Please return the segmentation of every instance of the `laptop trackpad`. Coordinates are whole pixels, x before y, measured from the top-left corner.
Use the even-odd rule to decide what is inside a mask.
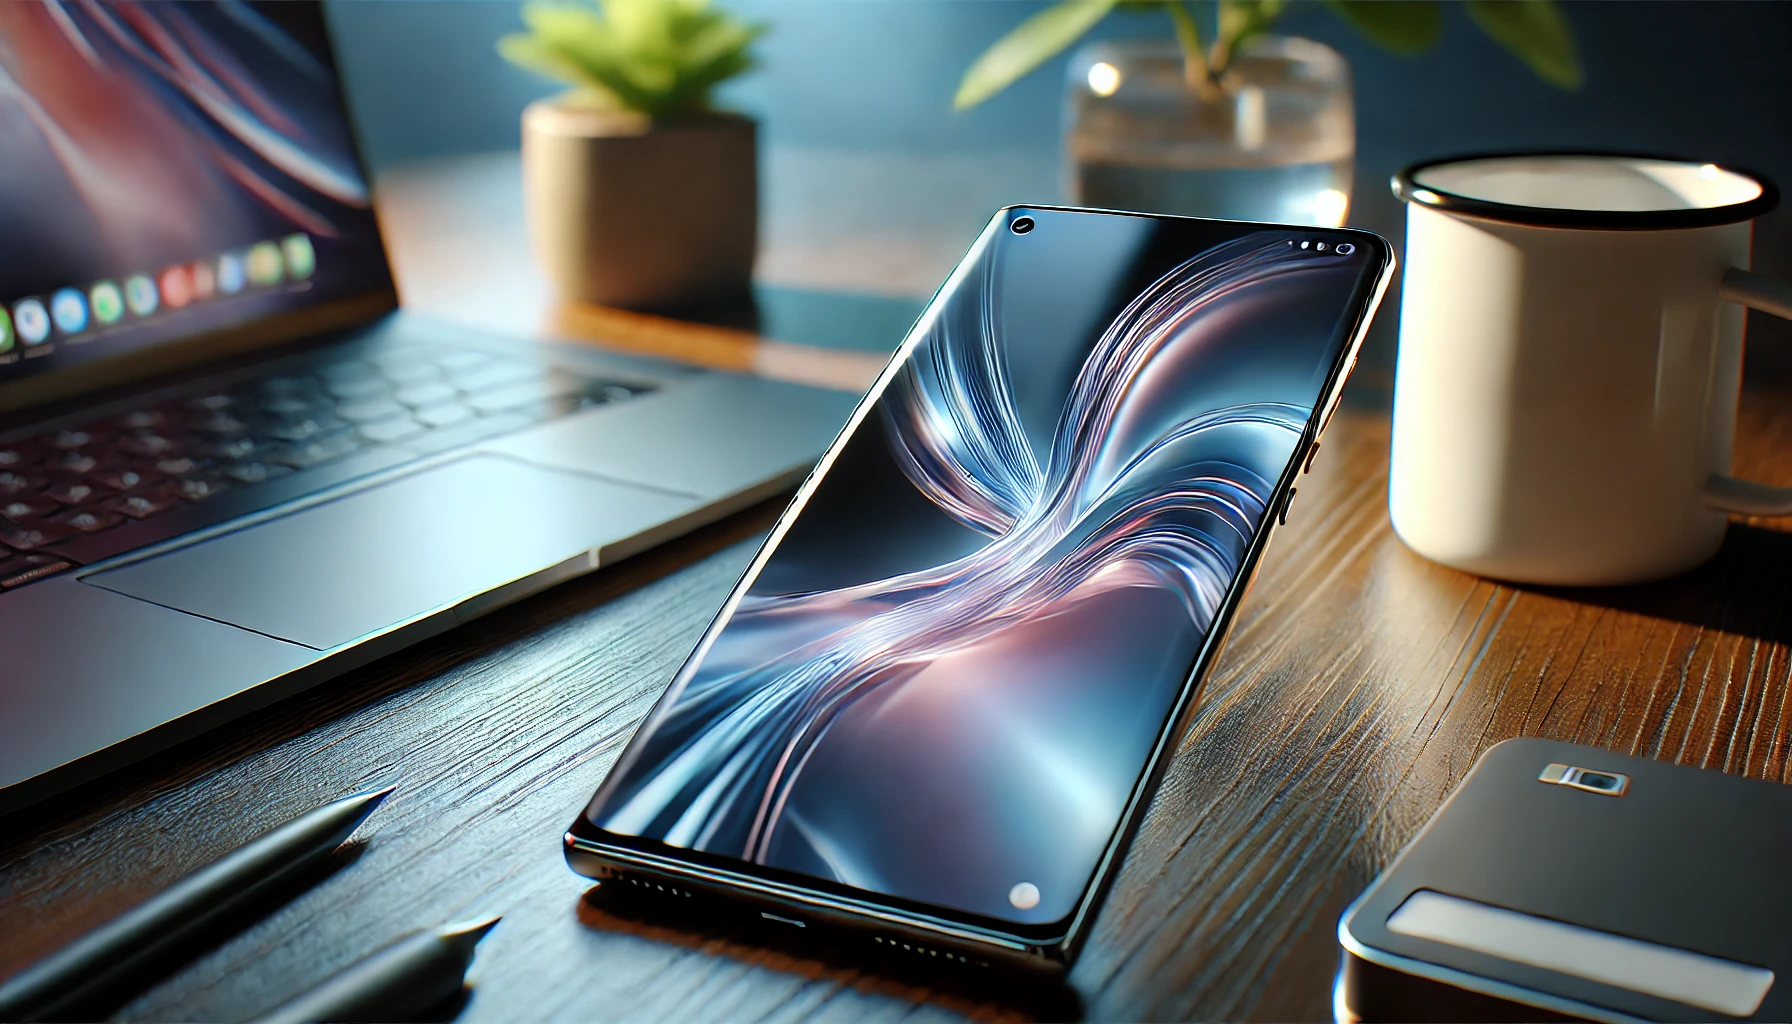
[[[454,604],[651,528],[698,506],[698,499],[538,467],[495,455],[474,455],[169,553],[86,577],[85,582],[133,597],[319,649],[331,648],[429,611]]]

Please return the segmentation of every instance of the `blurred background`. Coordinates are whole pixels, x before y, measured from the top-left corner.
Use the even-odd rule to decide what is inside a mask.
[[[732,13],[769,24],[756,70],[721,87],[720,104],[756,117],[760,133],[761,282],[886,299],[854,307],[860,324],[838,343],[851,347],[892,346],[920,301],[936,286],[990,213],[1003,204],[1065,202],[1064,127],[1068,50],[971,110],[954,111],[952,99],[965,70],[991,43],[1047,5],[1033,0],[717,0]],[[1461,16],[1445,17],[1442,34],[1429,52],[1404,58],[1377,48],[1314,0],[1294,0],[1274,31],[1324,42],[1344,55],[1354,84],[1356,141],[1349,223],[1401,241],[1403,211],[1385,184],[1394,170],[1417,159],[1477,151],[1555,147],[1635,150],[1731,163],[1792,184],[1792,94],[1783,69],[1792,45],[1792,5],[1722,0],[1568,0],[1563,6],[1578,40],[1585,81],[1576,91],[1548,85]],[[562,88],[504,62],[494,42],[521,26],[519,5],[505,0],[332,0],[328,11],[367,157],[378,177],[501,159],[519,144],[519,115],[527,103]],[[1759,222],[1755,267],[1781,276],[1792,272],[1792,220],[1783,209]],[[1362,360],[1363,386],[1384,387],[1391,377],[1398,293],[1391,295]],[[1087,40],[1171,36],[1163,15],[1120,11],[1097,24]],[[1752,325],[1751,364],[1791,367],[1792,332],[1759,316]]]

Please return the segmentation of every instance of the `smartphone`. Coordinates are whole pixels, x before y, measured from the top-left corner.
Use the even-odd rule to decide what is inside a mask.
[[[564,838],[569,864],[580,873],[680,899],[719,895],[755,903],[766,920],[800,928],[839,927],[866,944],[963,964],[1068,965],[1174,746],[1251,574],[1332,409],[1393,268],[1388,243],[1368,232],[1038,207],[1000,210],[951,274],[785,512],[701,640]]]

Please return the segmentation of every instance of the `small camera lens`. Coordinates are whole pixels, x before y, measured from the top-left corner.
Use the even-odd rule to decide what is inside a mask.
[[[1334,251],[1337,255],[1344,256],[1350,255],[1355,252],[1355,247],[1353,243],[1345,242],[1334,245]]]
[[[1032,218],[1023,216],[1015,219],[1011,224],[1011,230],[1017,234],[1024,234],[1030,232],[1036,224]]]

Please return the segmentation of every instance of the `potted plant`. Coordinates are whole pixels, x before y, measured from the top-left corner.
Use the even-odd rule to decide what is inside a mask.
[[[562,296],[594,303],[639,308],[666,307],[724,299],[748,293],[757,243],[757,166],[755,125],[751,119],[712,107],[713,89],[754,66],[750,47],[765,27],[737,20],[703,0],[602,0],[594,6],[530,2],[521,12],[528,31],[501,38],[498,51],[512,63],[571,84],[569,92],[530,104],[522,117],[522,161],[528,226],[536,256]]]
[[[1196,5],[1185,0],[1063,0],[1018,25],[984,52],[965,73],[954,102],[960,110],[976,105],[1072,44],[1115,10],[1165,14],[1171,38],[1099,42],[1083,47],[1070,61],[1066,82],[1065,155],[1070,191],[1080,205],[1333,226],[1343,223],[1348,208],[1355,137],[1349,69],[1337,51],[1311,40],[1273,36],[1269,31],[1286,8],[1285,0],[1224,0]],[[1459,6],[1483,32],[1524,62],[1539,77],[1563,89],[1578,88],[1583,74],[1570,24],[1554,0],[1475,0],[1449,5],[1431,0],[1327,0],[1326,6],[1378,47],[1403,56],[1428,50],[1441,32],[1445,6]]]

